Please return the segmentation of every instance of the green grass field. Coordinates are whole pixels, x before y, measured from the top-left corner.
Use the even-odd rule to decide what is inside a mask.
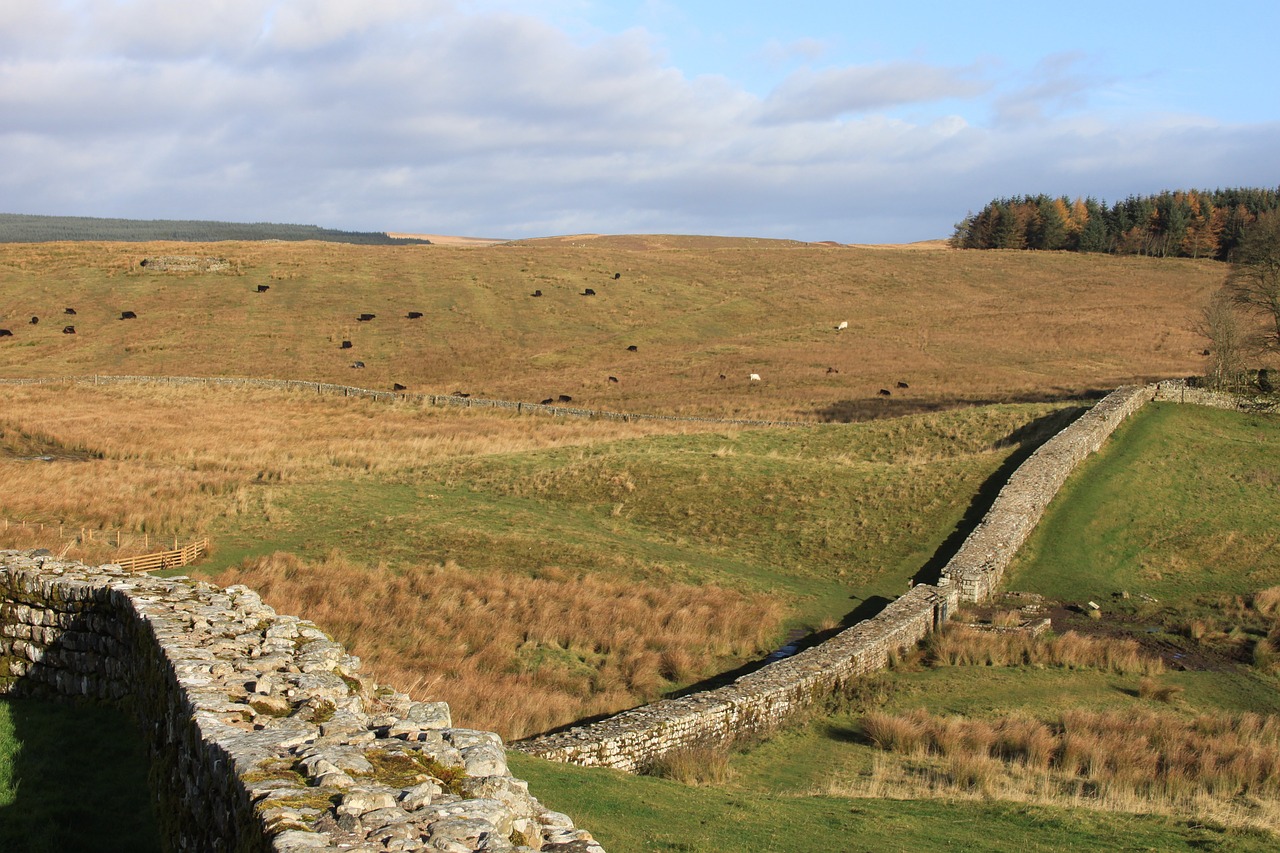
[[[147,757],[140,733],[120,712],[105,707],[80,707],[32,700],[0,699],[0,849],[17,853],[54,853],[95,850],[159,851],[161,847],[147,775]]]
[[[606,635],[572,640],[475,614],[483,602],[518,614],[513,598],[574,606],[539,621],[618,623],[617,599],[737,608],[751,620],[760,599],[783,603],[770,642],[794,628],[824,629],[930,575],[1022,454],[1079,409],[1079,393],[1200,370],[1202,343],[1188,322],[1226,272],[1213,262],[1032,253],[840,248],[772,241],[642,237],[530,241],[485,249],[239,244],[181,247],[181,253],[228,256],[231,275],[157,274],[138,268],[139,257],[177,252],[173,246],[72,244],[0,247],[0,326],[15,330],[0,343],[0,374],[11,377],[107,373],[236,375],[296,378],[533,401],[567,392],[578,406],[624,411],[806,419],[816,425],[795,430],[614,426],[265,392],[83,387],[0,388],[0,516],[99,532],[97,542],[72,544],[101,559],[111,532],[162,539],[212,535],[215,554],[197,573],[274,584],[290,612],[355,605],[354,582],[373,604],[333,631],[374,667],[414,659],[391,679],[443,699],[465,682],[476,715],[551,684],[562,692],[540,720],[579,718],[598,694],[619,707],[712,674],[690,651],[641,648],[619,676]],[[853,710],[816,717],[730,760],[726,783],[704,788],[511,758],[536,795],[620,851],[1015,849],[1274,849],[1274,836],[1210,822],[1008,802],[889,801],[835,794],[877,761]],[[1118,632],[1140,630],[1189,653],[1198,643],[1174,626],[1219,606],[1202,595],[1246,595],[1276,583],[1276,420],[1157,405],[1137,416],[1069,484],[1009,576],[1009,585],[1074,601],[1100,599]],[[1018,710],[1048,715],[1070,705],[1115,709],[1142,703],[1135,678],[1082,671],[923,668],[892,674],[884,706],[987,718]],[[1215,646],[1215,668],[1165,673],[1183,710],[1277,711],[1275,674],[1236,658],[1252,635]],[[449,607],[458,612],[432,642],[388,633],[379,594],[421,598],[422,609],[396,619],[416,631]],[[18,769],[47,748],[22,724],[8,747]],[[64,547],[21,527],[4,533],[21,547]],[[765,650],[740,643],[715,659],[730,668]],[[474,671],[441,673],[473,641]],[[511,648],[486,652],[468,620]],[[63,308],[75,306],[77,335],[60,334]],[[25,815],[26,771],[17,800],[0,817]],[[53,768],[54,778],[80,780],[72,769]],[[1050,401],[955,408],[960,403]]]

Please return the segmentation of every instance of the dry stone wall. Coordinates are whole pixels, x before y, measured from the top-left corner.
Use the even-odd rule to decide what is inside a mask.
[[[158,384],[180,386],[254,387],[311,392],[319,394],[364,398],[382,402],[402,401],[440,407],[480,408],[504,410],[525,414],[540,414],[563,417],[578,417],[627,422],[644,420],[653,421],[697,422],[744,426],[782,427],[813,426],[815,422],[715,418],[669,415],[623,413],[560,405],[540,404],[452,395],[421,394],[404,391],[381,391],[345,385],[295,380],[211,377],[93,376],[84,377],[0,379],[0,385],[56,384],[69,383],[100,384]]]
[[[885,666],[894,654],[915,645],[948,618],[960,601],[983,601],[994,589],[1010,559],[1038,522],[1044,509],[1077,464],[1100,447],[1121,421],[1154,397],[1154,386],[1119,388],[1039,448],[1014,473],[985,516],[944,569],[938,585],[918,585],[875,616],[802,653],[765,666],[728,686],[627,711],[599,722],[512,744],[512,748],[554,760],[589,766],[604,766],[633,772],[642,771],[669,752],[698,745],[724,744],[747,732],[775,729],[792,715],[832,695],[853,679]]]
[[[602,847],[564,815],[546,810],[508,770],[503,743],[496,734],[454,727],[446,704],[413,702],[408,696],[375,685],[359,672],[359,661],[310,622],[278,614],[245,586],[218,588],[205,583],[131,575],[114,566],[88,567],[32,553],[0,551],[0,692],[12,695],[63,697],[113,703],[132,713],[150,744],[152,783],[166,847],[176,851],[451,851],[543,851],[547,853],[603,853]]]
[[[1168,380],[1156,384],[1155,401],[1186,403],[1240,412],[1280,412],[1280,403],[1275,402],[1275,396],[1251,396],[1226,393],[1197,387],[1185,380]]]
[[[914,646],[945,620],[956,604],[955,592],[945,583],[938,586],[919,585],[886,607],[881,613],[848,629],[824,643],[740,677],[731,685],[637,708],[590,725],[514,743],[511,748],[548,759],[586,766],[602,766],[630,772],[643,772],[666,753],[694,746],[723,744],[747,735],[764,733],[777,728],[796,713],[840,691],[849,681],[885,666],[893,656]]]
[[[1089,455],[1097,451],[1123,420],[1155,397],[1155,386],[1129,386],[1117,389],[1039,448],[1019,466],[999,493],[988,512],[944,568],[941,574],[955,585],[962,601],[976,602],[985,601],[995,589],[1010,561],[1035,528],[1048,504],[1077,465]]]

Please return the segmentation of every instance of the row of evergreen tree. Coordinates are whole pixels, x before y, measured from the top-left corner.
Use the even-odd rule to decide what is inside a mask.
[[[138,220],[110,218],[0,214],[0,243],[31,243],[61,241],[96,241],[129,242],[164,241],[195,242],[276,240],[293,241],[314,240],[372,245],[423,244],[431,241],[411,238],[393,238],[383,232],[353,232],[321,228],[317,226],[267,223],[240,223],[192,220]]]
[[[1131,196],[1110,206],[1092,198],[1072,200],[1042,195],[995,199],[957,224],[950,242],[954,247],[980,249],[1036,249],[1201,258],[1229,260],[1246,226],[1263,213],[1280,208],[1280,189],[1233,188],[1208,191],[1166,191],[1154,196]]]

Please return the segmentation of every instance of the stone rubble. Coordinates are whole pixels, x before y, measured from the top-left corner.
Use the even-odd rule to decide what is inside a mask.
[[[310,622],[278,614],[247,586],[220,588],[183,578],[160,579],[129,574],[114,566],[89,567],[32,553],[0,551],[0,692],[14,695],[67,697],[113,703],[132,713],[149,739],[161,830],[168,848],[181,851],[407,851],[603,853],[603,848],[562,814],[545,809],[508,770],[503,742],[496,734],[454,727],[446,704],[416,701],[361,676],[359,661]]]

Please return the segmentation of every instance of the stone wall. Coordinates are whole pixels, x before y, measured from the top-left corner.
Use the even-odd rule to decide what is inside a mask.
[[[548,759],[586,766],[601,766],[632,772],[644,771],[659,757],[681,748],[728,743],[741,737],[775,730],[796,713],[839,692],[850,680],[884,667],[893,656],[911,648],[944,621],[956,604],[956,594],[945,582],[939,586],[919,585],[886,607],[881,613],[844,631],[831,640],[743,676],[727,686],[630,710],[593,724],[513,743],[511,748]]]
[[[961,600],[982,601],[993,591],[1010,559],[1034,528],[1045,507],[1077,464],[1098,449],[1122,420],[1154,397],[1155,387],[1124,387],[1112,393],[1042,446],[1015,471],[982,520],[944,569],[938,586],[919,585],[889,605],[881,613],[798,655],[767,665],[725,687],[634,709],[595,723],[511,744],[513,748],[546,758],[588,766],[603,766],[634,772],[643,770],[664,754],[690,746],[724,744],[745,733],[778,728],[792,715],[833,695],[850,680],[885,666],[894,654],[913,646],[944,622]]]
[[[1011,476],[983,518],[943,569],[942,576],[953,582],[962,601],[983,602],[994,591],[1010,561],[1034,529],[1048,504],[1077,465],[1098,450],[1123,420],[1155,397],[1155,386],[1130,386],[1117,389],[1035,451]]]
[[[1196,387],[1185,380],[1168,380],[1156,384],[1155,401],[1187,403],[1240,412],[1280,412],[1280,405],[1274,396],[1260,395],[1254,396],[1233,394]]]
[[[165,845],[175,851],[300,851],[324,850],[545,851],[549,853],[603,853],[602,848],[565,816],[545,809],[507,769],[504,746],[496,734],[454,727],[446,704],[414,702],[407,696],[378,686],[360,674],[358,661],[311,623],[274,612],[249,588],[131,575],[114,566],[90,567],[27,553],[0,550],[0,693],[113,702],[133,715],[150,745],[152,781]]]
[[[384,402],[402,401],[430,406],[499,409],[525,414],[540,414],[565,417],[578,417],[627,422],[645,420],[654,421],[697,422],[744,426],[780,427],[785,426],[813,426],[818,422],[713,418],[687,416],[622,413],[561,405],[540,404],[450,395],[423,394],[404,391],[381,391],[353,386],[297,380],[209,377],[94,376],[80,377],[14,379],[0,379],[0,385],[58,384],[69,383],[98,384],[158,384],[178,386],[204,386],[253,387],[310,392],[327,395],[357,397]]]

